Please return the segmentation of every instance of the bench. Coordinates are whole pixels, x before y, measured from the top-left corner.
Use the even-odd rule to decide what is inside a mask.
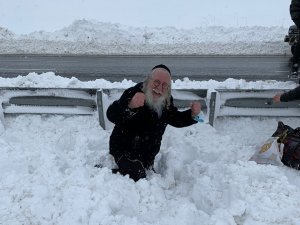
[[[89,115],[94,114],[97,110],[96,95],[97,89],[71,88],[37,88],[15,87],[0,87],[0,98],[4,115],[9,114],[62,114],[85,115]]]
[[[269,116],[278,117],[282,116],[287,117],[296,117],[300,116],[300,101],[293,101],[287,102],[273,103],[272,99],[274,95],[278,93],[281,90],[273,89],[261,89],[257,90],[253,89],[244,90],[240,89],[217,89],[213,92],[212,92],[210,97],[212,102],[214,102],[214,108],[210,108],[213,115],[211,115],[214,119],[218,117],[233,116]],[[213,119],[211,123],[213,126]],[[285,91],[290,91],[288,90],[282,90]]]

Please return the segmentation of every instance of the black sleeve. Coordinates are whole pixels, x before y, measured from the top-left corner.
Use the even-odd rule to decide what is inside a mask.
[[[300,98],[300,86],[298,86],[298,87],[285,93],[281,95],[280,99],[281,100],[279,101],[286,102],[294,100],[299,100]]]
[[[178,111],[178,110],[173,104],[173,100],[171,97],[171,103],[168,111],[167,122],[169,125],[180,128],[180,127],[184,127],[192,125],[197,123],[197,121],[196,121],[192,118],[191,111],[190,109],[183,111]]]
[[[106,113],[108,120],[117,125],[123,124],[127,123],[129,119],[135,115],[139,110],[138,108],[136,109],[129,109],[128,105],[133,96],[139,91],[134,88],[130,88],[126,90],[125,90],[120,99],[113,102],[108,108]]]

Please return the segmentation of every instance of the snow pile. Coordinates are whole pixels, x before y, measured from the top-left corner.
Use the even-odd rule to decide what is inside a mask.
[[[287,168],[268,165],[261,165],[248,161],[254,150],[255,145],[263,140],[275,130],[276,119],[255,120],[249,119],[219,120],[215,128],[202,124],[180,129],[168,127],[163,140],[161,151],[157,157],[155,165],[157,173],[150,173],[147,179],[135,183],[127,177],[112,174],[110,170],[114,165],[108,153],[108,141],[111,130],[105,131],[99,127],[96,116],[63,117],[59,116],[20,116],[6,118],[6,130],[0,135],[1,151],[0,168],[1,172],[0,207],[0,223],[13,225],[24,224],[65,224],[142,225],[199,224],[209,225],[220,224],[262,224],[267,225],[280,224],[284,225],[297,224],[300,218],[298,213],[300,192],[297,187],[300,182],[298,171]],[[288,124],[297,124],[297,119],[285,119]],[[98,162],[106,166],[101,169],[93,167]]]
[[[0,77],[0,87],[29,87],[52,88],[95,88],[102,89],[100,88],[113,89],[113,88],[124,89],[130,87],[136,84],[136,83],[130,80],[125,79],[121,82],[112,82],[102,79],[97,79],[93,81],[81,81],[75,77],[67,78],[56,75],[52,72],[48,72],[39,74],[33,72],[28,74],[27,76],[20,76],[12,78],[4,78]],[[281,82],[274,80],[267,80],[263,81],[261,80],[248,82],[242,79],[238,80],[237,79],[229,78],[224,81],[209,80],[207,81],[200,81],[190,80],[189,78],[185,78],[182,80],[172,80],[172,88],[177,89],[206,89],[210,90],[221,89],[286,89],[292,89],[296,87],[296,83],[292,81]]]
[[[199,27],[192,29],[180,29],[173,27],[140,27],[136,28],[119,24],[106,23],[89,20],[77,20],[68,27],[62,29],[51,33],[42,31],[36,32],[26,35],[15,35],[4,28],[0,29],[0,37],[2,37],[0,45],[0,51],[4,54],[22,53],[67,54],[185,54],[218,55],[223,54],[236,55],[267,54],[271,55],[284,54],[289,54],[289,46],[282,41],[288,29],[287,27],[263,27],[259,26],[247,27],[224,27],[220,26],[204,27]]]
[[[16,37],[16,35],[12,32],[5,28],[1,27],[0,28],[0,39],[1,41],[12,39]]]

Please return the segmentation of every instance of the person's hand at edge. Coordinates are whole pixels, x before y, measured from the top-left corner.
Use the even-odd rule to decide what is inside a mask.
[[[281,94],[282,96],[283,92],[279,92],[281,93],[277,93],[273,98],[273,102],[276,103],[277,103],[281,102],[280,97],[281,99]]]

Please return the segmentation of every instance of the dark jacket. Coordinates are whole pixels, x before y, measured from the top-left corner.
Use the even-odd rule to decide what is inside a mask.
[[[298,28],[300,28],[300,0],[292,0],[290,6],[290,12],[291,18]]]
[[[285,102],[291,101],[294,100],[299,100],[300,98],[300,86],[299,86],[294,89],[282,94],[280,98],[280,101]]]
[[[117,162],[123,155],[132,160],[136,159],[142,162],[144,167],[148,168],[152,166],[156,155],[160,149],[162,137],[168,124],[169,124],[175,127],[184,127],[197,123],[191,118],[191,109],[181,112],[173,105],[173,98],[171,98],[171,104],[168,109],[164,108],[161,117],[158,118],[157,114],[146,105],[142,107],[134,109],[130,109],[128,105],[133,96],[138,92],[142,92],[143,83],[140,83],[135,86],[128,89],[122,95],[119,100],[115,101],[108,107],[107,114],[108,119],[115,124],[115,125],[110,138],[110,152],[114,157]]]

